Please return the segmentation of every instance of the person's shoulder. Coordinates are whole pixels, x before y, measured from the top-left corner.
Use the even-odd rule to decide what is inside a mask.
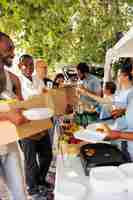
[[[100,79],[96,76],[92,74],[90,74],[89,77],[91,79],[98,80]]]
[[[20,81],[19,77],[15,74],[9,71],[7,72],[9,75],[10,79],[15,81],[18,82]]]
[[[96,76],[91,74],[90,76],[90,80],[93,82],[100,84],[101,84],[101,80],[97,77]]]

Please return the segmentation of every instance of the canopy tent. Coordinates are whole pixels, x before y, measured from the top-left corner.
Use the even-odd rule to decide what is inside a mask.
[[[123,36],[125,37],[123,37],[116,43],[114,47],[109,49],[106,54],[105,60],[104,73],[104,82],[112,80],[111,79],[111,64],[114,58],[127,57],[133,57],[133,27]]]

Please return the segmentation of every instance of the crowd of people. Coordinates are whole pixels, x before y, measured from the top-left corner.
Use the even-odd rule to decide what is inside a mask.
[[[95,100],[100,103],[100,118],[104,120],[107,119],[111,119],[111,117],[114,121],[114,124],[115,130],[110,129],[105,126],[103,126],[104,131],[108,134],[108,139],[113,140],[126,140],[123,142],[115,142],[115,145],[122,150],[123,154],[126,156],[128,160],[132,161],[133,159],[133,125],[132,121],[133,103],[133,81],[132,70],[133,72],[132,64],[128,64],[128,65],[123,63],[120,67],[119,71],[118,69],[116,80],[107,82],[103,84],[103,86],[101,89],[102,92],[98,94],[97,91],[99,91],[100,83],[98,86],[96,79],[91,77],[93,76],[89,74],[89,67],[84,63],[82,63],[82,68],[80,63],[80,67],[83,69],[81,71],[78,65],[77,68],[79,71],[80,77],[86,85],[84,84],[79,90],[80,97],[81,96],[88,97]],[[90,87],[90,86],[92,82],[93,87]],[[98,89],[93,89],[93,88],[97,88]]]
[[[80,101],[90,105],[97,106],[100,120],[111,118],[115,121],[116,126],[115,130],[107,129],[103,130],[107,133],[107,138],[111,140],[122,139],[126,140],[124,151],[122,148],[121,142],[114,143],[132,160],[133,160],[133,125],[132,121],[133,99],[133,87],[132,64],[122,64],[118,71],[116,80],[107,82],[102,85],[100,80],[95,76],[90,73],[89,66],[85,63],[79,63],[76,67],[77,73],[80,80],[80,85],[78,88],[78,96]],[[0,147],[0,174],[9,189],[11,195],[11,199],[16,200],[27,200],[27,191],[33,200],[47,200],[47,192],[52,188],[51,184],[47,182],[46,178],[52,158],[52,143],[50,139],[49,130],[38,133],[34,138],[27,138],[23,139],[18,142],[11,143]],[[13,59],[15,55],[14,53],[15,47],[13,42],[7,34],[0,32],[0,96],[2,99],[2,93],[6,90],[11,98],[16,98],[20,100],[26,100],[32,96],[47,92],[47,88],[58,88],[63,87],[65,79],[62,73],[57,74],[54,80],[48,79],[48,66],[41,58],[35,61],[31,55],[25,54],[19,58],[18,67],[21,73],[18,77],[4,67],[11,67]],[[8,120],[17,125],[23,124],[28,121],[22,114],[21,110],[16,109],[5,112],[0,112],[0,121]],[[24,163],[21,157],[20,150],[23,154],[24,159]]]

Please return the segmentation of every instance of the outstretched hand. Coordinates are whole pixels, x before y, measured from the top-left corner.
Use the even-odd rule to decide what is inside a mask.
[[[17,109],[12,109],[14,110],[11,110],[7,112],[7,117],[6,115],[7,120],[8,120],[14,124],[16,125],[20,125],[25,123],[29,121],[29,120],[25,118],[22,114],[22,111]]]
[[[104,131],[101,132],[106,133],[105,141],[106,140],[115,140],[120,138],[120,133],[122,132],[115,130],[111,130],[109,126],[107,124],[103,123],[104,124],[101,124],[99,128],[100,128]]]

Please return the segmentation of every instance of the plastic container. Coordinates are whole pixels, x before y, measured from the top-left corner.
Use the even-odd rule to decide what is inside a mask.
[[[84,200],[86,196],[87,192],[87,190],[85,186],[79,183],[73,182],[65,181],[61,183],[57,191],[56,190],[55,200]]]
[[[120,170],[118,167],[112,166],[107,166],[105,167],[100,167],[92,168],[90,172],[90,182],[93,190],[97,193],[106,193],[110,194],[119,193],[119,194],[125,192],[127,190],[125,182],[126,177],[125,176]]]
[[[128,194],[128,198],[126,199],[131,200],[133,200],[133,163],[126,163],[128,164],[123,164],[119,166],[120,170],[126,175],[126,182]]]

